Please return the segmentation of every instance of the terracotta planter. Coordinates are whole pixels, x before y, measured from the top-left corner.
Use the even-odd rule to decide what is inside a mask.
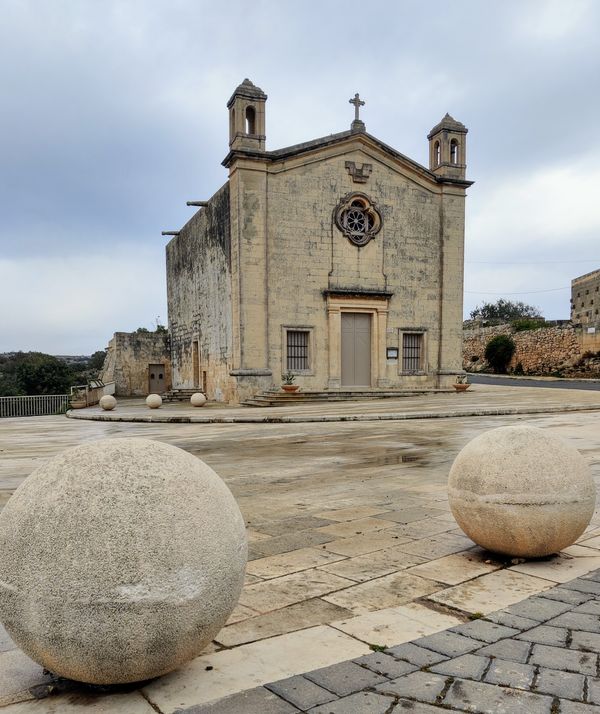
[[[286,392],[291,393],[295,392],[299,389],[299,385],[288,384],[284,384],[283,386],[282,384],[282,389]]]
[[[472,385],[469,383],[454,383],[453,386],[457,393],[466,391]]]

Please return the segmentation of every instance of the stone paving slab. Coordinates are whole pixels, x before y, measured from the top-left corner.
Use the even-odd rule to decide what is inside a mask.
[[[487,684],[484,676],[433,672],[434,665],[458,659],[412,644],[410,656],[425,659],[420,665],[394,653],[414,640],[451,628],[457,634],[480,641],[480,648],[511,642],[513,647],[541,645],[600,653],[600,635],[587,618],[599,615],[593,606],[600,575],[585,576],[600,555],[600,508],[577,546],[538,563],[536,572],[524,572],[526,564],[512,564],[476,547],[456,529],[446,498],[446,477],[453,458],[466,442],[486,429],[515,423],[510,417],[393,422],[376,421],[323,424],[171,424],[91,422],[51,417],[0,421],[0,503],[36,465],[68,446],[107,436],[144,437],[166,441],[201,457],[221,475],[234,493],[248,525],[249,538],[257,548],[240,605],[219,637],[232,648],[215,643],[192,663],[128,696],[159,714],[173,714],[177,709],[206,706],[218,699],[355,657],[358,665],[391,680],[430,666],[431,674]],[[33,701],[48,691],[43,682],[24,688],[22,671],[5,666],[14,646],[0,633],[0,677],[9,675],[4,691],[15,692],[14,714],[43,713],[67,711],[84,690]],[[600,439],[594,415],[585,412],[537,417],[527,422],[571,439],[591,464],[596,481],[600,475]],[[578,630],[538,618],[502,611],[530,594],[541,595],[545,607],[559,606],[560,614],[577,618],[569,624],[587,626]],[[475,395],[490,403],[549,404],[543,389],[514,395],[497,390]],[[378,706],[383,696],[397,709],[401,702],[425,713],[439,705],[378,694],[376,699],[347,695],[344,707]],[[326,600],[356,586],[361,594],[360,614]],[[385,413],[390,403],[341,404],[336,415],[359,409],[372,414]],[[431,396],[428,409],[442,415],[447,408],[448,395]],[[510,629],[511,636],[495,640],[493,623]],[[369,653],[369,645],[388,646],[401,644],[383,653]],[[452,587],[453,605],[447,608],[439,598]],[[321,533],[327,526],[342,527],[343,537]],[[369,665],[371,654],[383,659],[386,669]],[[591,693],[593,676],[576,671],[569,674],[583,676]],[[459,656],[492,660],[477,650]],[[414,413],[421,408],[409,400],[401,406]],[[589,698],[579,701],[565,699],[565,703],[593,706]],[[96,711],[108,695],[97,697]],[[391,559],[393,572],[382,575]],[[511,661],[504,650],[496,657]],[[480,613],[486,618],[465,623]],[[565,403],[580,400],[576,392]],[[322,407],[310,406],[313,417]],[[452,394],[455,406],[462,401]]]
[[[465,711],[486,714],[589,714],[600,711],[600,684],[598,654],[577,643],[574,635],[587,633],[588,621],[571,620],[561,647],[536,643],[537,638],[548,639],[547,631],[556,629],[546,623],[561,617],[569,618],[578,604],[566,604],[540,594],[515,605],[502,612],[513,619],[513,627],[496,624],[502,613],[498,611],[493,619],[480,619],[373,654],[294,678],[297,683],[307,678],[338,698],[310,708],[297,699],[298,711],[322,714],[369,714],[375,712],[390,714],[406,711],[427,714],[443,711]],[[566,584],[563,588],[588,592],[591,583],[600,582],[600,570]],[[276,692],[287,703],[292,703],[285,683],[267,684],[268,691]],[[535,619],[521,618],[510,611],[535,614]],[[401,675],[393,664],[405,667]],[[368,674],[360,675],[357,668],[363,668]],[[377,672],[378,681],[372,679],[373,671]]]

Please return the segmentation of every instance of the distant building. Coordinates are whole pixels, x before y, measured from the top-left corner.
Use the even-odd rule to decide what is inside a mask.
[[[600,322],[600,269],[599,269],[573,279],[571,283],[571,321],[575,324],[580,324],[584,325]]]
[[[116,396],[144,396],[151,393],[163,394],[171,388],[171,371],[168,332],[142,332],[138,331],[132,333],[116,332],[108,345],[105,359],[100,378],[104,383],[114,382]]]
[[[279,382],[281,373],[293,371],[304,390],[391,389],[448,387],[461,371],[464,216],[466,188],[466,127],[447,114],[429,133],[429,167],[424,167],[368,133],[358,111],[363,103],[357,95],[351,100],[356,114],[349,130],[275,151],[265,149],[265,93],[246,79],[229,99],[229,151],[223,163],[229,170],[229,180],[207,201],[191,202],[201,207],[167,246],[167,281],[173,388],[204,390],[210,400],[239,402]]]

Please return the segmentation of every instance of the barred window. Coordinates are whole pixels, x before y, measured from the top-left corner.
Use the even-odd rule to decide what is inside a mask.
[[[309,369],[309,331],[305,330],[287,330],[287,369],[292,371]]]
[[[402,372],[420,371],[422,369],[423,333],[404,333],[402,336]]]

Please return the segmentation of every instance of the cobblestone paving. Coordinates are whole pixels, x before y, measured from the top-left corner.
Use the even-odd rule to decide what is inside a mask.
[[[351,660],[275,682],[204,705],[178,710],[182,714],[286,714],[296,712],[315,714],[433,714],[444,711],[475,712],[482,714],[589,714],[600,711],[600,569],[497,612],[422,638]]]

